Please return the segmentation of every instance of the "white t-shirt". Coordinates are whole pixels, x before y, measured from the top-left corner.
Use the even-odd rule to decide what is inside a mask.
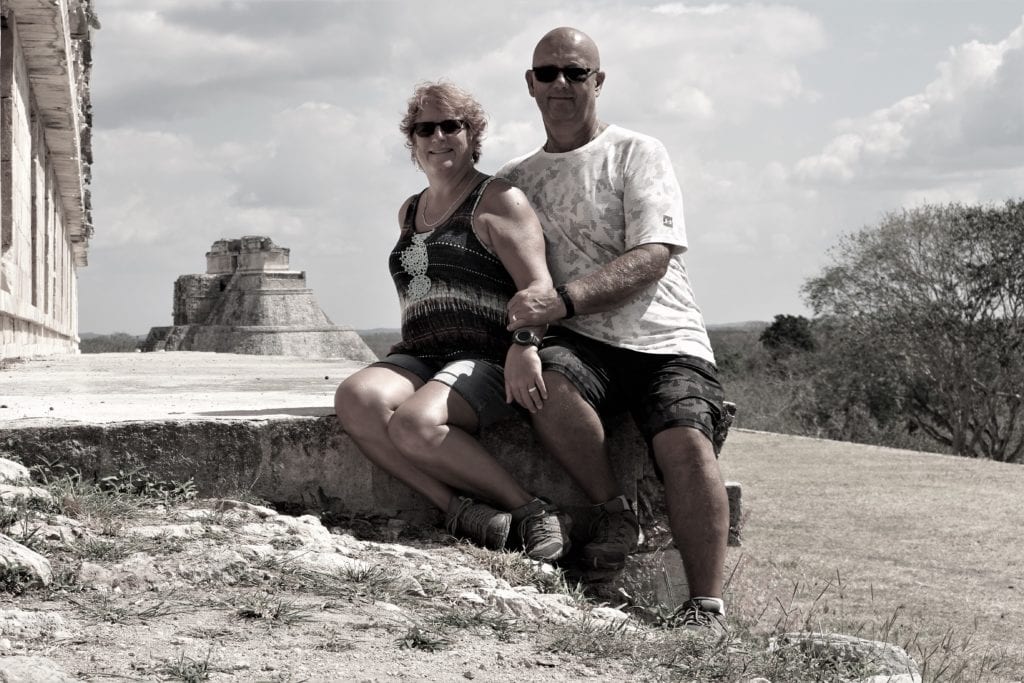
[[[663,243],[673,247],[667,274],[615,310],[575,317],[557,324],[612,345],[648,353],[692,355],[714,363],[714,357],[700,310],[696,305],[682,257],[687,247],[681,192],[665,147],[656,139],[611,124],[588,144],[566,153],[547,153],[542,148],[509,162],[496,173],[524,191],[538,215],[546,237],[548,266],[556,284],[570,282],[593,272],[629,250],[643,244]]]

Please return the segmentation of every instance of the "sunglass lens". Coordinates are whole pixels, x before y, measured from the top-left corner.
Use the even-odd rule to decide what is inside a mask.
[[[558,74],[561,70],[557,67],[553,66],[543,66],[541,67],[535,67],[532,69],[536,79],[545,83],[552,82],[557,78]]]
[[[577,67],[567,67],[562,70],[568,80],[575,82],[581,82],[585,81],[591,71],[585,68]]]
[[[463,128],[463,122],[459,120],[446,120],[439,123],[442,132],[448,135],[458,132]]]
[[[433,133],[436,124],[433,122],[418,122],[413,125],[413,130],[416,135],[420,137],[430,137]]]

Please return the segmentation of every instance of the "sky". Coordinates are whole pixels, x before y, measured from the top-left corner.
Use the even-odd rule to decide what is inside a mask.
[[[1017,0],[885,0],[704,3],[584,0],[483,2],[478,0],[94,0],[101,28],[93,33],[93,225],[86,267],[78,270],[81,332],[145,334],[151,326],[171,325],[174,281],[181,275],[206,272],[206,253],[216,240],[263,234],[290,251],[292,269],[302,270],[321,307],[335,324],[361,329],[399,327],[399,304],[386,266],[402,201],[425,186],[425,177],[413,166],[398,127],[415,84],[446,79],[472,92],[490,117],[479,168],[487,173],[543,144],[543,126],[523,78],[538,39],[551,28],[570,25],[589,34],[599,46],[606,80],[597,105],[600,119],[655,136],[667,146],[683,191],[689,247],[686,260],[695,295],[709,325],[772,319],[776,314],[810,315],[799,290],[804,282],[821,271],[839,237],[877,223],[887,214],[926,203],[998,203],[1024,195],[1024,6]]]

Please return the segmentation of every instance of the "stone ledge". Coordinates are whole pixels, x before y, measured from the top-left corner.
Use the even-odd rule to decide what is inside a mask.
[[[280,505],[350,515],[386,515],[420,523],[437,521],[438,512],[419,496],[371,464],[337,424],[333,415],[269,420],[203,421],[148,421],[0,429],[0,453],[28,465],[58,462],[79,472],[89,480],[142,468],[158,479],[185,481],[192,477],[201,497],[230,497],[248,493]],[[511,421],[492,426],[481,438],[485,446],[536,493],[558,503],[585,524],[590,505],[556,462],[544,456],[530,428],[524,422]],[[637,498],[637,483],[651,476],[644,442],[627,417],[609,430],[613,469],[630,498]],[[741,514],[740,485],[729,484],[731,543],[738,544]]]

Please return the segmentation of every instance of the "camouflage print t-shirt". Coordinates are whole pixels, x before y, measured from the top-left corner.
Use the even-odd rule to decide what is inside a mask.
[[[665,243],[674,251],[666,275],[616,310],[576,317],[560,323],[582,334],[621,347],[649,353],[687,354],[715,362],[701,313],[694,300],[682,255],[687,246],[680,189],[666,149],[657,139],[611,125],[585,146],[566,153],[548,153],[541,149],[508,163],[497,173],[523,190],[540,218],[546,237],[548,265],[556,285],[586,276],[632,248],[649,243]]]

